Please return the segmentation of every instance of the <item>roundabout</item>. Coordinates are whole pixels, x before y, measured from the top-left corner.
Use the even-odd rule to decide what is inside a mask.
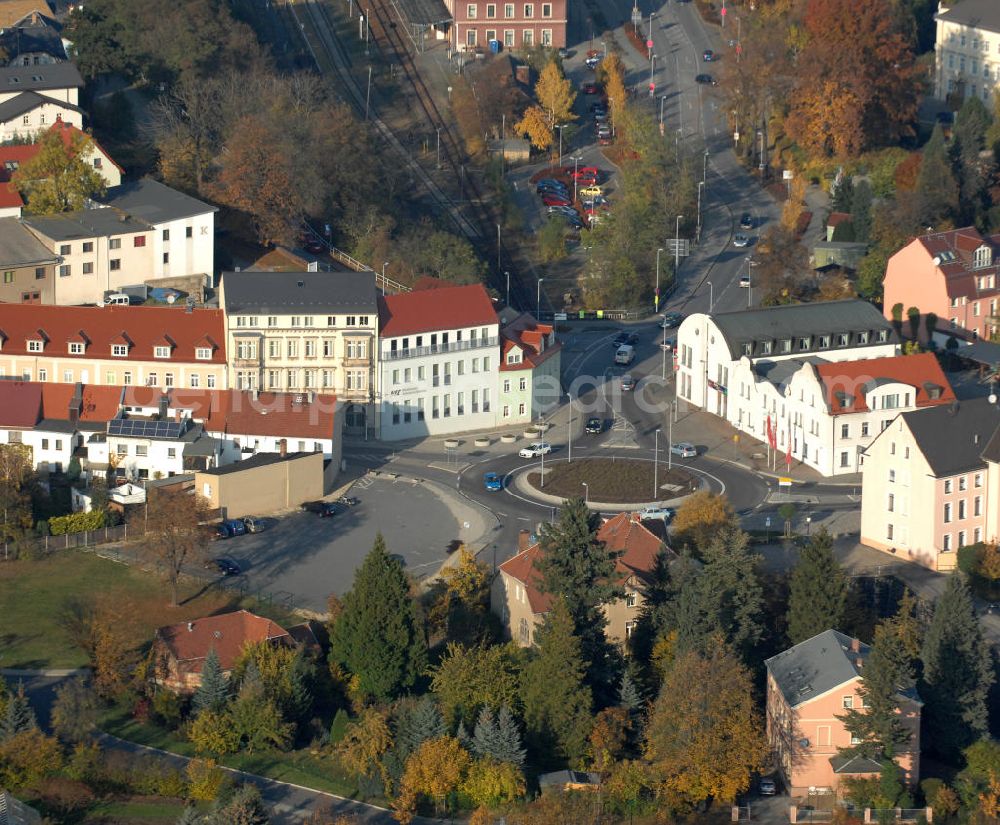
[[[549,463],[542,474],[541,467],[527,471],[524,481],[527,486],[541,493],[560,498],[581,497],[605,504],[634,505],[680,498],[698,489],[702,481],[694,474],[681,467],[668,468],[661,462],[644,459],[610,456],[601,458],[582,458],[572,462],[559,460]]]

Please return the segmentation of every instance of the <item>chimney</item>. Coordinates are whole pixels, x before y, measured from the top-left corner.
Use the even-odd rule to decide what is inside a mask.
[[[189,632],[193,632],[194,627],[194,623],[192,622],[188,622],[187,624],[187,628]]]
[[[279,441],[279,453],[282,458],[285,458],[287,455],[287,440],[283,438]]]
[[[860,640],[856,638],[852,638],[851,643],[850,649],[852,653],[860,653]]]
[[[530,531],[526,529],[520,529],[518,536],[518,552],[524,552],[530,545]]]

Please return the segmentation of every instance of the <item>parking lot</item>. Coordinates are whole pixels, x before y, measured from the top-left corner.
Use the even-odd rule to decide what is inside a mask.
[[[457,518],[454,494],[429,483],[405,479],[365,477],[352,487],[350,493],[361,501],[352,508],[339,507],[336,516],[322,519],[314,513],[296,512],[278,519],[268,519],[267,529],[260,533],[243,535],[214,543],[209,552],[236,560],[244,574],[228,579],[228,585],[243,585],[250,591],[264,590],[288,600],[293,606],[324,612],[329,593],[342,594],[351,588],[354,572],[370,550],[379,531],[384,536],[388,552],[399,557],[406,571],[418,577],[433,573],[461,541],[469,541],[482,531],[481,516],[462,511]]]

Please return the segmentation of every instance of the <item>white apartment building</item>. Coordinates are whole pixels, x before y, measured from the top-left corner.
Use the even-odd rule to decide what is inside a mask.
[[[464,286],[444,286],[384,297],[379,300],[380,346],[379,363],[380,437],[386,441],[441,434],[451,434],[491,428],[497,423],[496,397],[500,366],[499,322],[491,300],[482,284]]]
[[[898,344],[891,326],[871,303],[855,300],[800,304],[717,314],[696,313],[686,318],[678,330],[675,354],[676,388],[678,398],[730,421],[729,403],[736,366],[744,356],[754,365],[760,361],[777,362],[814,355],[828,362],[846,361],[891,356],[898,353]]]
[[[344,432],[360,436],[377,429],[375,393],[376,381],[378,310],[373,272],[223,272],[220,288],[220,306],[224,307],[229,359],[229,386],[235,389],[334,394],[344,404]]]
[[[735,366],[728,397],[728,420],[735,428],[763,442],[771,444],[776,453],[775,466],[780,469],[789,457],[815,469],[824,476],[860,473],[862,453],[899,412],[951,403],[956,398],[933,353],[849,361],[829,362],[816,356],[753,363],[746,355]]]
[[[935,73],[935,96],[942,101],[949,95],[956,94],[962,99],[977,95],[991,108],[990,103],[1000,75],[1000,4],[993,0],[961,0],[947,7],[940,5],[936,14]]]
[[[0,142],[31,137],[47,129],[60,120],[82,129],[84,111],[79,105],[79,91],[85,84],[75,64],[68,62],[42,65],[0,67]]]

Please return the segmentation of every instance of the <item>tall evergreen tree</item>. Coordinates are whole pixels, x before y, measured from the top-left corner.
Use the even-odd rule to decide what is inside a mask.
[[[831,207],[832,211],[850,213],[852,208],[855,188],[853,178],[848,175],[844,175],[834,191],[831,200]]]
[[[425,741],[448,735],[448,730],[437,704],[431,696],[425,695],[401,713],[396,723],[396,744],[404,758],[415,751]]]
[[[987,131],[993,118],[978,96],[970,96],[957,113],[952,135],[951,150],[955,173],[959,186],[960,204],[959,214],[962,224],[975,223],[990,206],[987,190],[988,174],[980,154],[985,144]]]
[[[379,533],[373,547],[356,573],[352,589],[344,596],[342,613],[333,626],[331,636],[331,658],[358,677],[360,690],[365,694],[384,700],[394,696],[414,685],[426,668],[426,637],[414,601],[410,598],[408,582],[399,563],[387,554],[383,537]]]
[[[270,813],[261,796],[259,789],[252,785],[242,785],[233,793],[228,802],[215,813],[212,819],[213,825],[268,825],[270,821]]]
[[[493,712],[489,707],[485,706],[480,711],[474,729],[471,750],[473,754],[480,758],[491,755],[496,748],[497,740],[497,727]]]
[[[205,821],[205,817],[194,807],[190,805],[184,808],[174,825],[199,825]]]
[[[865,179],[860,179],[855,186],[851,205],[852,223],[856,242],[866,243],[870,240],[873,221],[872,211],[873,195],[869,182]]]
[[[619,706],[626,708],[630,713],[634,713],[638,712],[642,705],[643,701],[642,695],[635,681],[632,677],[628,669],[626,669],[623,674],[619,687],[619,698],[618,702]]]
[[[937,124],[923,150],[920,170],[917,177],[916,190],[921,200],[921,218],[924,223],[933,226],[954,215],[959,207],[959,188],[954,176],[945,138],[941,125]]]
[[[472,738],[469,734],[466,726],[464,720],[460,720],[456,732],[455,737],[466,750],[471,752],[473,747]]]
[[[698,594],[700,608],[708,634],[719,633],[746,662],[763,633],[762,615],[763,607],[763,591],[757,572],[760,557],[751,551],[748,535],[736,527],[726,527],[719,531],[703,552],[704,568],[698,580]]]
[[[840,749],[842,753],[849,755],[862,755],[880,762],[893,759],[901,746],[910,741],[910,733],[905,726],[898,711],[901,703],[900,697],[913,689],[915,681],[909,657],[904,642],[890,623],[882,623],[876,628],[874,642],[865,661],[858,693],[863,707],[851,709],[839,717],[852,736],[860,740],[859,744]]]
[[[522,745],[521,732],[517,721],[509,707],[503,705],[498,712],[495,719],[496,735],[496,745],[492,756],[502,763],[510,763],[520,767],[524,767],[526,753]]]
[[[816,534],[802,551],[798,562],[791,575],[787,619],[789,641],[794,645],[828,629],[838,629],[841,625],[847,601],[848,581],[834,555],[832,538],[825,528]]]
[[[38,728],[35,715],[25,694],[23,682],[20,682],[16,692],[9,694],[5,715],[0,721],[0,742],[6,741],[20,733]]]
[[[196,712],[200,712],[204,710],[220,711],[224,708],[229,697],[230,691],[228,679],[222,670],[217,653],[213,647],[209,651],[203,664],[201,674],[202,680],[192,699],[192,704]]]
[[[932,749],[946,759],[957,759],[962,750],[988,732],[988,693],[994,679],[991,652],[982,635],[963,572],[957,571],[950,577],[942,594],[937,601],[924,641],[922,651],[923,673],[919,691],[925,703],[923,714],[927,733],[925,740]]]
[[[523,670],[521,692],[528,740],[538,757],[554,756],[572,761],[583,756],[591,724],[592,695],[584,680],[585,666],[582,658],[580,641],[574,634],[573,620],[562,599],[556,601],[536,635],[537,647]]]

